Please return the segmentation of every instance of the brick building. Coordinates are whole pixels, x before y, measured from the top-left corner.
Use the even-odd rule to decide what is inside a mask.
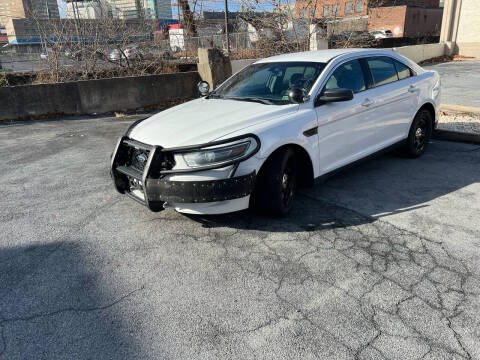
[[[367,31],[383,29],[391,30],[395,37],[415,37],[428,35],[432,35],[436,36],[440,35],[443,12],[443,8],[427,8],[404,6],[396,6],[392,7],[382,7],[372,8],[369,10]]]
[[[326,19],[339,18],[358,17],[367,16],[369,13],[369,8],[399,6],[403,6],[427,8],[439,8],[440,0],[297,0],[295,4],[295,13],[297,18],[302,17],[307,18]]]

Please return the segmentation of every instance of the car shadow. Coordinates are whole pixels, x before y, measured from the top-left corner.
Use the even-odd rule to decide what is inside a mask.
[[[142,289],[118,289],[110,284],[102,284],[101,270],[97,268],[99,261],[79,245],[68,242],[56,242],[51,244],[6,248],[0,249],[0,358],[8,359],[43,358],[79,358],[90,359],[141,358],[141,349],[129,333],[129,325],[116,306]]]
[[[404,158],[395,151],[376,158],[362,162],[354,167],[347,169],[312,188],[302,189],[297,193],[293,211],[289,216],[279,219],[265,217],[248,211],[222,215],[208,216],[189,215],[188,217],[206,227],[218,227],[225,226],[243,229],[255,229],[263,231],[310,231],[325,228],[347,227],[372,222],[382,217],[431,206],[431,201],[454,192],[472,184],[480,182],[480,146],[432,140],[427,151],[422,157],[415,159]]]

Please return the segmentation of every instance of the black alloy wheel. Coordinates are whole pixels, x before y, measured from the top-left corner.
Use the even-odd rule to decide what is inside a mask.
[[[425,151],[427,147],[432,134],[433,128],[433,121],[431,113],[427,110],[423,109],[418,112],[413,121],[410,129],[408,138],[404,148],[405,154],[409,157],[415,158],[421,156]]]
[[[257,182],[255,190],[251,198],[252,205],[262,213],[272,216],[282,217],[287,215],[292,209],[297,183],[297,165],[295,153],[291,148],[283,148],[275,152],[270,156],[262,167],[257,177]]]

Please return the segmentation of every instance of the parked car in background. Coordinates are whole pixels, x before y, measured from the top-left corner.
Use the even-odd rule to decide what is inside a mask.
[[[321,51],[287,54],[259,60],[231,77],[211,93],[207,82],[199,82],[199,90],[204,97],[173,107],[144,120],[134,122],[118,141],[113,153],[110,168],[116,190],[155,211],[172,208],[180,212],[196,214],[216,214],[242,210],[251,206],[269,214],[283,216],[291,210],[296,189],[300,186],[308,186],[343,167],[375,153],[394,147],[401,147],[408,157],[418,157],[424,153],[437,122],[440,97],[440,77],[435,71],[428,71],[406,58],[390,50],[370,49],[333,49]]]
[[[137,45],[130,45],[121,50],[117,49],[112,50],[109,55],[109,59],[114,61],[118,61],[125,58],[129,59],[142,58],[143,54],[142,53],[139,49]]]
[[[139,47],[139,46],[135,44],[126,47],[120,51],[119,49],[114,49],[109,53],[108,58],[112,61],[120,61],[125,59],[132,60],[143,60],[157,58],[162,58],[169,59],[173,58],[171,52],[167,50],[149,49],[144,49]]]
[[[44,60],[48,60],[50,56],[50,55],[52,52],[52,48],[48,47],[43,49],[45,50],[41,52],[40,57],[40,58]]]
[[[371,34],[365,31],[355,31],[347,33],[346,32],[346,37],[352,39],[363,39],[368,40],[373,39],[372,35]]]
[[[94,50],[83,48],[85,49],[80,49],[72,51],[70,50],[66,50],[65,52],[65,56],[80,61],[87,59],[97,58],[98,59],[105,59],[107,56],[107,51],[98,49]]]
[[[392,38],[393,36],[393,32],[392,34],[391,30],[386,30],[380,29],[382,30],[375,30],[370,32],[371,35],[376,39],[388,38]]]

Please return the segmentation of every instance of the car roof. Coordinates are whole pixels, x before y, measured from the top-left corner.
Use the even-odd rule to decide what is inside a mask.
[[[348,49],[332,49],[315,51],[311,51],[292,53],[284,54],[276,56],[265,58],[258,61],[255,63],[283,62],[317,62],[324,63],[328,62],[334,58],[342,55],[351,54],[357,54],[361,55],[362,51],[365,55],[375,53],[387,55],[386,51],[381,49],[371,49],[373,48],[366,49],[350,48]]]

